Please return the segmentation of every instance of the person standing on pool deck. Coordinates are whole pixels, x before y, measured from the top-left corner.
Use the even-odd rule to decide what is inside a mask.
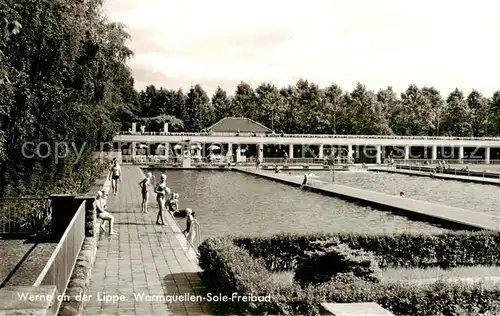
[[[149,198],[149,191],[150,189],[153,185],[153,177],[151,172],[148,172],[146,178],[145,178],[140,182],[139,183],[140,188],[141,186],[142,202],[141,207],[142,213],[149,213],[147,210],[147,206]]]
[[[164,220],[163,213],[164,212],[166,207],[167,199],[170,199],[171,192],[170,190],[166,185],[167,176],[164,174],[162,174],[158,186],[156,187],[155,192],[157,195],[157,201],[159,208],[157,217],[156,224],[161,225],[167,225]]]
[[[117,160],[116,159],[113,163],[113,166],[111,167],[109,180],[111,180],[112,190],[115,196],[116,194],[117,196],[118,186],[118,182],[121,181],[121,168],[119,165]]]

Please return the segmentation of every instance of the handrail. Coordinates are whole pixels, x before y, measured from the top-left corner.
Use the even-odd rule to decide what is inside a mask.
[[[258,134],[250,133],[207,133],[185,132],[172,133],[170,132],[143,132],[145,133],[137,132],[125,132],[123,131],[118,133],[118,135],[124,135],[167,136],[200,136],[219,137],[223,136],[232,137],[246,137],[250,136],[255,137],[259,137],[263,136],[267,137],[290,138],[343,138],[341,139],[349,138],[353,138],[357,139],[361,138],[378,139],[410,139],[443,140],[485,140],[500,141],[500,137],[461,137],[439,136],[410,136],[388,135],[350,135],[328,134],[272,134],[256,133]]]
[[[35,282],[33,286],[40,286],[43,280],[46,276],[51,267],[52,264],[57,256],[63,245],[66,240],[69,233],[73,228],[74,224],[77,220],[81,212],[85,212],[85,202],[84,200],[68,225],[58,244],[56,248],[53,252],[39,276]],[[76,257],[75,260],[76,263]],[[78,250],[79,251],[80,247]],[[68,281],[69,283],[69,278]],[[62,294],[64,293],[59,293]]]
[[[4,197],[0,198],[0,202],[2,200],[46,200],[51,198],[48,196],[42,196],[44,197],[38,196],[25,196],[21,197]]]

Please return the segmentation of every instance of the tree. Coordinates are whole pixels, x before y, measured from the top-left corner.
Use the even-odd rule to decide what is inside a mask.
[[[348,108],[347,112],[352,123],[352,130],[353,134],[360,135],[383,134],[388,134],[390,131],[388,124],[383,114],[383,109],[380,102],[378,102],[376,94],[372,91],[367,90],[365,86],[359,83],[358,83],[355,89],[350,93],[346,95],[345,102]]]
[[[280,126],[280,122],[284,119],[281,114],[283,109],[283,99],[277,87],[274,85],[267,83],[263,83],[255,90],[256,94],[256,102],[257,106],[252,118],[257,121],[269,127],[274,130]]]
[[[327,124],[324,128],[324,132],[333,134],[337,134],[338,131],[348,130],[349,129],[346,125],[347,121],[346,122],[345,112],[343,107],[344,103],[343,96],[343,92],[341,88],[336,84],[332,84],[324,89],[324,93],[325,103],[324,110],[325,120]]]
[[[396,94],[391,86],[390,86],[385,89],[377,91],[377,100],[380,104],[382,112],[387,122],[391,132],[396,132],[399,125],[397,118],[401,109],[401,103]]]
[[[253,114],[255,109],[256,103],[256,96],[254,91],[252,87],[248,84],[244,82],[242,82],[237,86],[233,101],[234,110],[233,115],[237,116],[241,116],[250,118]]]
[[[284,115],[285,119],[282,122],[282,128],[284,133],[288,133],[290,134],[295,133],[299,133],[298,126],[300,121],[300,117],[298,108],[297,103],[298,99],[297,94],[297,90],[293,86],[289,85],[280,89],[280,93],[284,101]]]
[[[183,117],[184,127],[186,131],[199,131],[203,128],[208,127],[203,125],[205,118],[203,118],[204,110],[207,106],[209,99],[206,93],[200,85],[197,84],[191,88],[187,95],[186,104],[184,110]]]
[[[495,91],[491,99],[490,106],[490,112],[491,118],[490,120],[491,124],[490,131],[492,135],[500,135],[500,91]]]
[[[472,134],[475,137],[485,137],[488,133],[488,128],[490,124],[490,104],[489,100],[476,90],[472,90],[467,99],[467,104],[470,111],[470,114]]]
[[[128,115],[127,107],[134,99],[133,79],[126,63],[133,52],[124,45],[128,37],[122,24],[109,23],[102,14],[102,3],[98,1],[77,2],[66,0],[15,1],[7,0],[0,3],[0,12],[9,20],[15,16],[20,25],[27,26],[12,40],[3,43],[2,69],[7,69],[9,83],[1,89],[0,98],[1,109],[0,116],[1,131],[5,140],[0,151],[6,153],[0,168],[0,193],[13,192],[22,193],[20,188],[29,188],[31,195],[40,190],[61,190],[59,182],[71,178],[73,174],[86,174],[91,152],[100,142],[110,140],[120,125],[119,121]],[[29,141],[36,143],[45,142],[52,144],[63,141],[73,143],[74,147],[86,149],[78,164],[68,158],[55,165],[53,155],[46,158],[26,156],[32,152],[23,152],[23,145]],[[72,182],[65,189],[77,190],[81,178]]]
[[[211,102],[212,106],[214,110],[214,121],[217,122],[226,117],[233,116],[231,107],[232,103],[225,90],[224,90],[219,86],[212,97]]]
[[[415,85],[410,85],[405,92],[401,94],[401,106],[396,119],[399,123],[396,129],[401,135],[414,135],[419,136],[432,134],[435,129],[433,124],[435,120],[430,102],[424,92]]]
[[[322,92],[317,85],[303,79],[299,79],[295,86],[296,92],[296,99],[293,103],[295,107],[295,111],[301,119],[296,122],[297,129],[299,133],[320,133],[322,128],[328,124],[323,113],[323,109],[325,102]]]
[[[443,120],[443,127],[446,135],[460,137],[470,137],[472,134],[472,130],[470,120],[470,110],[462,92],[456,88],[454,91],[450,93],[446,101],[447,105]]]
[[[440,135],[440,131],[439,129],[441,122],[442,117],[442,113],[444,109],[445,103],[440,93],[436,88],[432,87],[425,87],[421,89],[426,102],[426,109],[430,109],[430,112],[428,116],[424,116],[430,129],[429,131],[429,135],[433,134],[434,135]]]

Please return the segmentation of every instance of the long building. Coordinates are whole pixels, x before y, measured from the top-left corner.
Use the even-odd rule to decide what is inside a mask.
[[[230,156],[235,161],[244,161],[251,157],[258,158],[262,161],[272,158],[294,159],[298,158],[315,159],[323,159],[330,155],[346,157],[357,163],[382,163],[388,158],[407,161],[416,160],[425,160],[432,163],[438,160],[445,160],[463,163],[467,162],[488,164],[493,163],[500,163],[500,138],[487,137],[479,138],[419,136],[369,135],[348,135],[276,134],[268,128],[250,119],[229,117],[223,119],[202,132],[182,133],[169,132],[167,123],[162,132],[146,131],[143,127],[137,132],[137,123],[132,123],[132,129],[115,136],[112,144],[102,144],[101,149],[106,151],[106,146],[122,151],[122,156],[134,158],[144,156],[162,157],[166,159],[182,155],[190,155],[194,157],[206,157],[210,155]]]

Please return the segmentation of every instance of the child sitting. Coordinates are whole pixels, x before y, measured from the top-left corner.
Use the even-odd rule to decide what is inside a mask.
[[[172,198],[169,202],[169,203],[168,207],[170,212],[174,213],[179,211],[179,194],[177,193],[173,193]]]

